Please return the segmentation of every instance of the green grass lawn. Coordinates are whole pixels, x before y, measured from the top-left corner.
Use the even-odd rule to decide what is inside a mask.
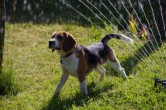
[[[55,52],[53,54],[48,48],[48,41],[54,31],[62,30],[67,31],[72,34],[76,38],[77,44],[88,45],[97,42],[105,35],[109,33],[121,33],[115,29],[109,30],[110,31],[105,33],[100,30],[93,27],[84,27],[74,24],[52,24],[48,25],[40,24],[36,25],[31,23],[15,24],[6,23],[6,32],[4,56],[3,70],[4,72],[1,79],[6,80],[10,80],[6,83],[3,83],[7,85],[12,88],[10,88],[6,95],[0,96],[0,110],[26,110],[41,109],[48,110],[46,109],[59,110],[65,109],[84,110],[97,110],[107,110],[120,109],[146,110],[153,109],[162,110],[166,109],[166,89],[164,89],[160,86],[154,89],[154,78],[158,77],[161,79],[166,79],[166,73],[165,75],[166,67],[166,44],[163,44],[159,51],[157,51],[149,55],[149,57],[139,57],[135,55],[135,54],[140,47],[140,44],[136,40],[134,45],[126,45],[124,42],[113,39],[109,40],[109,45],[114,49],[117,56],[122,65],[126,70],[129,80],[125,80],[117,73],[113,70],[107,65],[103,65],[107,70],[106,76],[103,82],[99,83],[100,75],[94,70],[87,78],[89,95],[86,97],[82,97],[79,93],[79,84],[77,79],[73,77],[69,77],[69,79],[63,88],[59,97],[54,97],[54,92],[57,84],[61,75],[61,71],[59,57]],[[135,57],[140,60],[136,61]],[[7,74],[11,77],[8,79]]]

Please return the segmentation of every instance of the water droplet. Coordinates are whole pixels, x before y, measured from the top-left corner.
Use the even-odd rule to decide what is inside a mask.
[[[27,3],[27,0],[24,0],[24,5],[28,4]]]
[[[29,3],[27,6],[28,11],[31,11],[31,5]]]
[[[37,9],[39,8],[39,4],[37,2],[35,5]]]
[[[11,17],[9,16],[7,16],[7,21],[10,21],[11,19]]]
[[[35,16],[34,14],[33,19],[36,20],[37,18],[36,14]]]
[[[3,27],[0,29],[0,33],[3,33],[4,32],[4,28]]]
[[[49,18],[46,18],[46,22],[49,23],[50,19],[49,21]]]

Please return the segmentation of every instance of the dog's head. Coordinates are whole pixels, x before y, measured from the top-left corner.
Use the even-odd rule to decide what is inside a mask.
[[[66,52],[68,52],[75,46],[76,42],[73,37],[72,35],[67,32],[54,32],[52,36],[52,38],[53,39],[49,40],[49,48],[53,50],[51,51],[60,50]]]

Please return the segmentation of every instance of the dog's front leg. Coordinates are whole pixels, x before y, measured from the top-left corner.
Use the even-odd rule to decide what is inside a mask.
[[[63,86],[67,80],[69,75],[70,74],[62,73],[61,79],[60,80],[57,86],[55,93],[55,95],[58,95],[60,92]]]
[[[83,95],[87,95],[88,94],[86,81],[85,79],[84,81],[80,82],[80,90]]]
[[[80,84],[80,90],[83,95],[87,95],[88,93],[86,82],[86,73],[88,65],[87,64],[87,57],[85,53],[81,48],[77,48],[77,58],[79,58],[79,60],[77,72],[78,77]]]
[[[86,77],[85,70],[87,69],[82,68],[84,69],[80,69],[79,67],[78,71],[78,77],[80,84],[80,88],[81,94],[86,95],[88,94],[87,86],[86,81]],[[80,67],[82,66],[78,66]]]
[[[79,78],[80,86],[80,90],[81,94],[86,95],[88,94],[87,86],[86,81],[86,75],[82,73],[82,74],[79,74],[80,73],[81,73],[81,70],[78,74],[78,80]]]

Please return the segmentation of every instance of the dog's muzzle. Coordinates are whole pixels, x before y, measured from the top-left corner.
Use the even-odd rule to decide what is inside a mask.
[[[49,43],[48,47],[50,47],[48,48],[54,50],[52,51],[56,50],[60,50],[61,48],[60,47],[56,47],[56,45],[55,41],[50,40]]]
[[[53,41],[49,41],[49,48],[52,49],[55,44],[55,42]]]

